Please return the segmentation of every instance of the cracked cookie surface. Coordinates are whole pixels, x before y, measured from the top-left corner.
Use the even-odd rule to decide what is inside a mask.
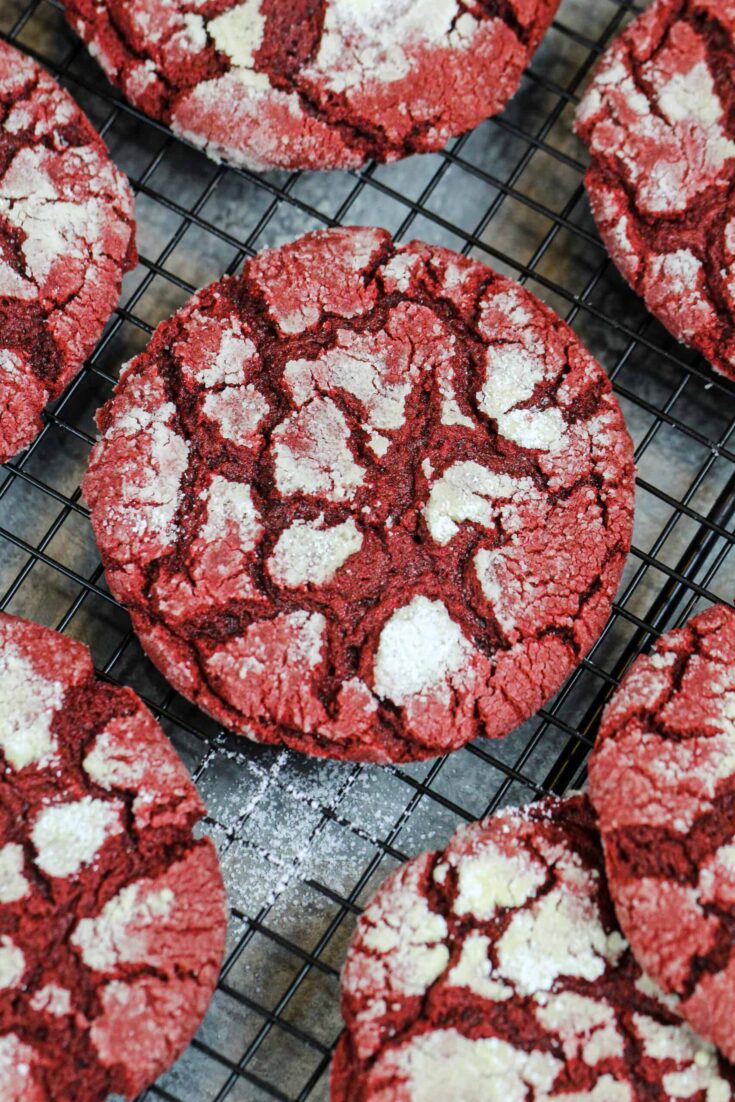
[[[111,1092],[133,1098],[181,1054],[201,1020],[216,985],[227,925],[224,890],[215,849],[209,840],[195,840],[191,831],[205,812],[195,788],[172,746],[134,692],[97,681],[87,647],[48,629],[0,613],[0,1093],[6,1102],[103,1102]]]
[[[31,443],[41,429],[40,414],[48,402],[58,397],[89,356],[118,300],[123,274],[136,263],[133,199],[126,179],[111,162],[106,147],[70,95],[30,58],[4,43],[0,43],[0,463]]]
[[[559,0],[318,0],[77,0],[66,0],[65,13],[110,78],[134,104],[216,158],[252,168],[325,169],[357,167],[371,157],[384,162],[414,153],[440,149],[450,137],[463,133],[502,109],[516,91],[522,72],[551,22]]]
[[[658,0],[608,49],[578,110],[577,129],[593,156],[586,180],[590,202],[602,237],[618,269],[645,301],[650,311],[681,341],[699,350],[717,370],[735,379],[735,4],[730,0]]]
[[[450,251],[415,243],[396,248],[384,230],[350,228],[316,233],[250,260],[240,278],[229,278],[204,290],[158,330],[146,351],[130,364],[99,420],[103,438],[94,450],[84,488],[111,590],[127,605],[144,648],[174,686],[228,727],[258,740],[340,758],[399,761],[435,756],[480,736],[501,737],[542,706],[597,638],[607,618],[630,541],[633,501],[632,446],[607,378],[564,322],[518,285]]]
[[[692,619],[685,628],[660,638],[652,654],[638,659],[606,710],[589,769],[590,793],[599,817],[611,890],[622,926],[644,968],[664,988],[680,997],[680,1011],[702,1035],[711,1038],[730,1059],[735,1058],[732,1024],[735,1019],[735,955],[732,951],[735,891],[735,611],[717,605]]]
[[[341,980],[344,1031],[334,1057],[331,1084],[331,1102],[430,1102],[436,1098],[481,1102],[493,1099],[584,1102],[632,1102],[636,1099],[692,1098],[700,1102],[726,1102],[733,1094],[735,1072],[676,1016],[675,1000],[667,999],[640,970],[617,925],[605,882],[602,853],[590,805],[584,796],[561,801],[547,800],[524,809],[509,809],[459,830],[444,851],[424,854],[391,873],[362,914],[349,948]]]

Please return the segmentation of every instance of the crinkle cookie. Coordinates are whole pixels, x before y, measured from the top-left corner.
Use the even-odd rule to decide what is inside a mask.
[[[607,619],[630,543],[634,492],[632,446],[608,379],[567,326],[528,292],[475,261],[418,243],[395,247],[386,231],[354,228],[316,233],[249,261],[242,276],[211,285],[157,330],[147,350],[129,365],[98,422],[102,431],[84,485],[110,588],[127,605],[144,648],[174,686],[226,726],[256,739],[338,758],[403,761],[438,755],[480,736],[501,737],[541,707],[594,643]]]
[[[588,145],[593,158],[585,181],[598,228],[614,262],[654,315],[681,341],[699,350],[717,370],[735,379],[735,2],[731,0],[658,0],[624,32],[605,55],[578,110],[577,131]]]
[[[583,796],[561,801],[548,800],[524,810],[512,809],[458,831],[445,850],[417,857],[389,876],[359,919],[342,974],[342,1009],[346,1027],[333,1058],[331,1102],[550,1102],[636,1102],[641,1099],[727,1102],[733,1095],[735,1071],[677,1017],[674,999],[666,998],[641,971],[618,928],[605,882],[602,854],[591,809]]]
[[[440,149],[446,142],[503,109],[516,90],[523,71],[547,29],[558,6],[557,0],[308,0],[66,0],[65,13],[110,78],[134,104],[216,158],[252,168],[325,169],[357,167],[370,158],[388,162],[409,154]]]
[[[136,264],[133,198],[125,176],[111,162],[106,147],[73,99],[35,61],[0,41],[0,462],[7,460],[34,440],[41,428],[40,414],[48,402],[58,397],[92,351],[118,299],[123,275]]]
[[[170,743],[135,693],[96,680],[87,647],[48,629],[0,613],[0,1098],[5,1102],[103,1102],[111,1092],[133,1098],[180,1056],[204,1015],[217,980],[227,925],[224,890],[216,853],[210,840],[194,840],[192,829],[205,813],[199,795]]]
[[[680,998],[680,1012],[700,1034],[712,1040],[729,1059],[735,1059],[735,953],[732,948],[735,912],[735,611],[718,605],[693,618],[685,628],[660,638],[652,654],[638,658],[605,712],[597,744],[589,765],[590,795],[598,813],[612,895],[622,927],[643,967],[662,987]]]

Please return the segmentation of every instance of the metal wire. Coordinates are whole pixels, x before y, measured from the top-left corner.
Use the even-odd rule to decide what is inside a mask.
[[[344,876],[301,876],[297,899],[285,894],[255,908],[235,902],[227,957],[212,1013],[180,1064],[142,1097],[173,1102],[252,1102],[326,1099],[329,1059],[338,1031],[338,968],[359,906],[388,868],[435,840],[447,837],[457,823],[579,783],[603,704],[631,662],[662,632],[684,621],[700,603],[732,598],[735,501],[735,387],[664,334],[614,272],[590,220],[584,197],[582,150],[569,134],[578,94],[604,45],[641,6],[621,0],[567,0],[507,112],[437,155],[390,167],[321,176],[253,173],[215,166],[121,100],[62,21],[60,0],[0,0],[0,34],[45,64],[78,97],[129,174],[139,205],[141,265],[126,281],[122,301],[90,361],[49,413],[37,442],[0,472],[0,608],[27,614],[90,642],[100,675],[135,686],[163,723],[204,790],[222,769],[230,780],[249,768],[262,772],[262,791],[280,790],[310,817],[310,842],[340,831],[362,849]],[[283,782],[284,755],[267,754],[227,735],[173,693],[142,657],[124,612],[107,591],[78,486],[95,433],[91,414],[109,395],[122,360],[142,348],[155,325],[201,284],[238,269],[255,251],[321,225],[382,221],[401,239],[416,236],[451,245],[514,275],[566,316],[610,373],[637,444],[639,525],[623,587],[601,640],[550,705],[511,737],[496,744],[481,740],[454,756],[423,766],[379,771],[354,765],[332,776],[326,763],[315,763],[316,788]],[[213,813],[209,825],[225,856],[248,852],[272,868],[289,860],[260,839],[252,806],[231,818]],[[354,800],[363,783],[395,786],[379,829]]]

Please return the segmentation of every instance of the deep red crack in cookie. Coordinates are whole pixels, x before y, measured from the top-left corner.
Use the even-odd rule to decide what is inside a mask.
[[[144,647],[175,687],[230,728],[258,739],[333,757],[385,761],[431,757],[483,735],[501,737],[549,699],[598,636],[608,615],[630,541],[633,501],[632,447],[607,378],[567,326],[528,292],[476,262],[418,243],[396,248],[383,230],[347,229],[317,233],[249,261],[241,278],[229,278],[203,291],[156,333],[148,349],[125,370],[115,396],[98,417],[103,439],[95,448],[84,486],[111,590],[127,605]]]
[[[370,158],[386,162],[413,153],[440,149],[450,137],[463,133],[502,109],[516,91],[523,71],[551,22],[559,0],[336,0],[66,0],[65,13],[110,78],[134,104],[213,156],[250,168],[327,169],[357,167]]]
[[[205,810],[184,767],[154,719],[132,691],[96,680],[87,647],[47,629],[0,613],[0,1097],[6,1102],[103,1102],[111,1092],[135,1096],[178,1057],[199,1025],[214,989],[223,952],[227,920],[223,885],[215,849],[209,840],[196,841],[191,832]]]
[[[590,762],[590,793],[599,817],[611,890],[621,925],[643,967],[667,991],[680,996],[680,1011],[698,1032],[714,1041],[730,1059],[735,1058],[735,952],[732,947],[735,915],[735,612],[719,605],[693,618],[686,627],[661,638],[652,654],[638,659],[605,712],[596,747]]]
[[[730,0],[658,0],[616,40],[602,61],[577,113],[577,131],[589,146],[593,158],[585,181],[600,233],[616,265],[635,290],[644,297],[648,308],[678,339],[700,351],[721,372],[735,379],[735,4]]]
[[[0,463],[31,443],[41,429],[40,414],[48,402],[58,397],[91,352],[117,302],[124,273],[136,264],[133,197],[125,177],[114,166],[103,143],[72,98],[36,62],[0,41]]]
[[[331,1084],[332,1102],[425,1102],[457,1098],[470,1102],[500,1099],[510,1102],[634,1102],[638,1099],[725,1102],[732,1097],[735,1071],[677,1017],[674,1006],[641,971],[618,928],[605,883],[602,854],[591,810],[585,796],[562,801],[548,800],[524,810],[510,809],[458,831],[445,851],[420,856],[388,876],[358,922],[342,973],[342,1011],[346,1027],[334,1056]]]

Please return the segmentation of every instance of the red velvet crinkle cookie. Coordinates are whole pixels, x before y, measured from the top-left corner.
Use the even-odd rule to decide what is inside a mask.
[[[342,1011],[346,1026],[334,1056],[331,1084],[332,1102],[435,1102],[441,1100],[524,1102],[628,1102],[685,1098],[703,1102],[728,1102],[735,1090],[735,1070],[718,1058],[713,1046],[697,1037],[675,1014],[675,1001],[665,997],[641,971],[618,928],[605,883],[602,855],[591,809],[583,796],[561,801],[547,800],[526,810],[512,809],[458,831],[445,851],[417,857],[388,877],[357,923],[342,975]]]
[[[461,134],[502,109],[516,91],[523,70],[549,26],[560,0],[369,0],[153,0],[66,0],[65,13],[111,79],[135,105],[214,157],[253,168],[322,169],[357,167],[370,158],[388,162],[409,154],[440,149],[450,137]]]
[[[395,248],[386,231],[352,228],[317,233],[249,261],[241,278],[229,278],[203,291],[155,334],[148,349],[126,368],[114,398],[98,417],[103,438],[95,448],[84,486],[111,590],[127,605],[144,648],[174,686],[230,728],[256,739],[340,758],[401,761],[434,756],[483,735],[505,735],[551,696],[599,635],[609,612],[630,541],[633,503],[632,446],[607,378],[566,325],[528,292],[477,262],[418,243]]]
[[[735,379],[735,2],[731,0],[658,0],[628,28],[605,55],[577,114],[577,129],[593,155],[586,182],[592,208],[605,244],[619,269],[657,317],[677,338],[701,351],[718,370]]]
[[[735,1060],[735,952],[732,947],[735,911],[735,612],[719,605],[692,619],[686,627],[661,638],[652,654],[638,659],[605,712],[596,748],[590,761],[590,794],[598,814],[610,884],[620,923],[644,969],[667,991],[681,997],[680,1011],[698,1032],[712,1040],[731,1060]]]
[[[125,177],[115,168],[101,139],[68,93],[31,59],[0,41],[0,463],[31,443],[41,429],[40,414],[49,401],[58,397],[91,352],[117,302],[124,273],[136,264],[133,198]]]
[[[111,1091],[132,1098],[179,1056],[199,1024],[215,988],[227,930],[224,890],[215,849],[209,840],[195,841],[191,830],[205,812],[193,784],[166,737],[134,692],[97,681],[86,646],[46,629],[0,613],[0,1098],[5,1102],[103,1102]]]

